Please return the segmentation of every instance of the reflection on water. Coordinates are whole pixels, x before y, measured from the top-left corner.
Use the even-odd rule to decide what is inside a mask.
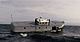
[[[70,37],[66,36],[58,36],[54,37],[41,35],[33,35],[29,37],[26,37],[24,38],[18,35],[14,35],[16,36],[9,36],[2,38],[0,38],[0,41],[3,42],[80,42],[80,38],[74,38],[72,35],[71,37],[69,36]]]

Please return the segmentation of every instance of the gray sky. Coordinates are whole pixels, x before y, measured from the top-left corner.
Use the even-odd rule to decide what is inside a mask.
[[[58,20],[62,21],[62,20],[66,22],[65,24],[69,24],[80,25],[80,0],[0,0],[0,23],[10,23],[11,21],[11,16],[10,16],[12,13],[14,21],[23,21],[30,20],[34,20],[35,17],[37,17],[41,16],[45,18],[50,18],[52,20]]]

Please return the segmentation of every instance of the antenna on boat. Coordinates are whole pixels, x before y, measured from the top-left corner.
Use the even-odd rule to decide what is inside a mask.
[[[11,22],[13,22],[13,17],[11,13]]]

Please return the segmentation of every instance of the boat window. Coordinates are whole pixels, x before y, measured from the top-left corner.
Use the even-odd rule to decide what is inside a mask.
[[[41,25],[41,22],[40,23]]]
[[[47,30],[47,27],[46,28]]]
[[[26,27],[23,28],[26,29]]]
[[[44,24],[44,22],[41,23]]]
[[[44,23],[47,24],[47,22]]]
[[[40,27],[39,28],[40,30]]]

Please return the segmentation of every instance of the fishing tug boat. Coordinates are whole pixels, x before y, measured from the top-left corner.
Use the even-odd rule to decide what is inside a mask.
[[[29,34],[27,33],[33,33],[46,32],[51,32],[51,33],[55,32],[59,32],[63,31],[64,23],[64,21],[52,21],[49,19],[44,18],[40,17],[39,18],[35,18],[35,21],[24,21],[18,22],[20,21],[16,22],[13,22],[11,23],[12,27],[11,25],[12,30],[11,31],[15,33],[19,33],[21,36],[25,37]]]

